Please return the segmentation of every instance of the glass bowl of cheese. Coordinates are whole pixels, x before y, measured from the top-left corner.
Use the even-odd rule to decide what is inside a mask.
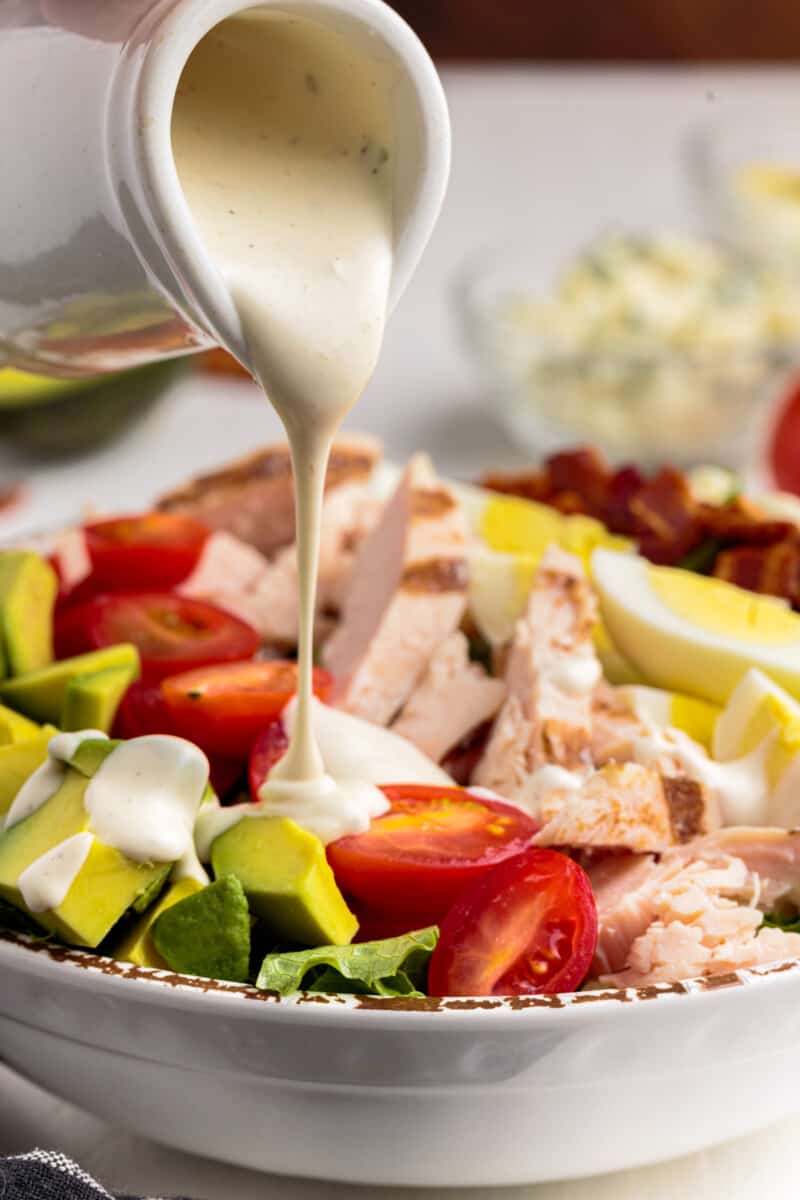
[[[615,461],[634,459],[645,464],[670,460],[681,466],[711,460],[739,468],[751,458],[785,373],[800,360],[800,285],[780,272],[715,243],[685,233],[612,231],[601,235],[566,260],[554,261],[552,248],[515,246],[489,253],[468,269],[460,281],[459,302],[467,339],[484,375],[488,403],[520,445],[539,454],[578,440],[598,444]]]

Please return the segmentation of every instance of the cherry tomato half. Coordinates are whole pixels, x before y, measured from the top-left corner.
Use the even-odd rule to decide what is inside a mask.
[[[491,866],[521,853],[537,831],[537,825],[523,810],[463,789],[420,785],[390,785],[382,788],[392,805],[388,813],[373,820],[368,831],[336,840],[327,847],[328,859],[341,889],[376,916],[403,915],[409,922],[407,929],[441,921],[458,894]]]
[[[202,522],[190,517],[169,513],[149,512],[139,515],[125,516],[93,522],[84,527],[84,536],[92,568],[91,581],[94,592],[160,589],[168,590],[187,578],[197,564],[210,531]]]
[[[114,736],[126,739],[153,734],[174,734],[175,730],[158,682],[138,680],[128,686],[117,712],[113,729]]]
[[[164,699],[160,683],[138,680],[129,686],[119,707],[113,729],[114,736],[126,739],[151,734],[178,734]],[[243,760],[209,753],[210,783],[219,798],[223,799],[242,781],[245,765]]]
[[[269,723],[258,736],[253,744],[250,754],[248,770],[249,791],[252,798],[257,799],[260,786],[267,778],[271,770],[283,756],[288,748],[289,738],[282,722],[278,719]]]
[[[170,593],[147,592],[143,593],[106,593],[58,614],[55,623],[55,644],[57,656],[61,658],[124,642],[130,642],[137,646],[141,657],[143,679],[156,680],[195,667],[250,658],[260,646],[260,637],[254,629],[243,621],[213,604]]]
[[[297,663],[287,661],[259,661],[234,663],[186,672],[164,680],[162,686],[163,695],[175,726],[181,734],[205,750],[246,759],[258,735],[279,716],[297,689]],[[320,699],[326,699],[332,687],[332,675],[320,668],[314,668],[314,692]]]
[[[596,906],[588,876],[578,864],[554,850],[532,848],[488,871],[460,896],[441,924],[440,939],[429,965],[428,990],[433,996],[493,996],[533,994],[575,990],[585,979],[594,955],[597,938]]]
[[[800,380],[790,388],[780,407],[769,441],[768,456],[776,487],[800,495]]]

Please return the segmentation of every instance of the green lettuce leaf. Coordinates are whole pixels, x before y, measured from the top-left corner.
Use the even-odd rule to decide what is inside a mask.
[[[342,946],[328,946],[299,951],[268,954],[263,961],[257,980],[257,987],[286,995],[301,990],[387,996],[424,996],[428,962],[438,940],[438,927],[431,927],[393,938]]]
[[[800,933],[800,916],[786,916],[774,913],[765,915],[763,920],[762,927],[771,927],[778,928],[786,932]]]

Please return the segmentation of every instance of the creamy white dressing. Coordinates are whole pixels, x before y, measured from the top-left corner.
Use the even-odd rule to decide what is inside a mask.
[[[602,668],[592,649],[587,653],[575,653],[560,660],[553,668],[548,670],[548,677],[553,684],[566,693],[579,697],[591,694],[602,678]]]
[[[389,810],[389,802],[377,785],[401,782],[445,787],[454,785],[452,779],[413,744],[390,730],[377,727],[355,716],[312,700],[312,716],[315,739],[328,772],[325,782],[311,793],[301,785],[294,794],[291,785],[283,780],[279,790],[271,786],[271,778],[260,788],[258,802],[225,807],[211,804],[200,809],[195,828],[195,840],[198,856],[202,862],[208,862],[213,841],[243,818],[262,816],[286,816],[316,835],[326,844],[340,837],[365,831],[372,820]],[[297,720],[298,701],[292,699],[281,718],[290,736]]]
[[[374,784],[398,782],[451,786],[453,781],[447,773],[407,739],[389,729],[375,725],[361,718],[312,699],[312,719],[315,738],[330,774],[338,781],[359,780]],[[293,698],[282,712],[282,721],[287,732],[291,736],[296,726],[299,703]]]
[[[546,764],[534,770],[526,779],[524,787],[513,802],[536,819],[540,816],[543,800],[550,793],[556,791],[579,791],[587,777],[587,771],[572,771],[555,764]]]
[[[88,830],[69,837],[34,860],[21,874],[16,883],[30,912],[48,911],[62,903],[89,853],[94,837],[136,862],[175,862],[174,878],[190,876],[205,884],[209,881],[194,848],[194,822],[208,779],[208,763],[204,754],[187,740],[165,735],[150,735],[125,742],[114,748],[87,783],[83,801],[88,819]],[[6,828],[29,815],[54,795],[66,777],[67,764],[83,741],[107,738],[94,729],[55,736],[48,745],[49,759],[28,779],[7,816]]]
[[[686,774],[714,792],[718,796],[723,825],[770,825],[770,789],[768,779],[768,762],[773,740],[771,736],[766,739],[749,754],[738,759],[725,762],[717,762],[708,757],[704,749],[680,730],[670,728],[666,729],[647,723],[647,732],[632,739],[633,760],[646,767],[657,767],[660,759],[669,758],[676,762]]]
[[[17,886],[24,902],[31,913],[41,913],[57,908],[65,899],[71,887],[85,863],[94,842],[94,836],[88,832],[80,832],[66,839],[36,859],[22,872],[17,881]]]
[[[172,862],[192,853],[194,822],[208,778],[208,762],[204,754],[189,741],[166,735],[150,735],[123,742],[106,758],[88,784],[83,803],[89,816],[89,828],[103,844],[115,848],[131,860],[139,862]]]
[[[66,776],[67,764],[83,741],[100,739],[107,740],[107,735],[100,731],[88,729],[83,731],[57,734],[48,742],[48,757],[25,782],[17,793],[6,815],[3,828],[7,830],[33,814],[59,790]]]
[[[311,22],[255,9],[217,26],[193,52],[182,77],[173,111],[173,150],[181,184],[207,250],[226,283],[243,327],[252,369],[285,425],[295,471],[299,584],[299,676],[297,709],[289,749],[263,789],[263,803],[327,834],[335,830],[337,809],[342,827],[366,823],[376,810],[375,788],[340,780],[316,741],[312,724],[313,623],[324,475],[333,436],[371,377],[382,340],[392,263],[389,97],[392,79],[387,67],[368,60],[341,37]]]

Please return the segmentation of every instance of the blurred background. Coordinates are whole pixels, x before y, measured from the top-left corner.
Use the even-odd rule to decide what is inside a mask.
[[[567,0],[555,6],[526,0],[503,4],[492,0],[398,0],[392,5],[415,29],[435,57],[451,59],[527,59],[550,61],[742,61],[773,60],[792,62],[800,48],[800,11],[791,0],[764,0],[756,6],[746,0],[615,0],[614,4]]]
[[[800,359],[800,130],[796,60],[800,52],[800,5],[787,0],[617,0],[613,5],[564,0],[555,5],[523,0],[396,0],[395,7],[412,24],[439,63],[452,115],[454,145],[451,189],[428,252],[390,322],[381,366],[349,425],[380,434],[393,458],[425,446],[445,472],[461,477],[533,463],[559,447],[595,443],[616,463],[722,463],[752,480],[800,491],[800,401],[792,403],[793,382]],[[185,478],[279,435],[278,422],[230,361],[220,354],[155,367],[82,387],[0,372],[0,534],[10,535],[72,519],[84,511],[136,508]]]

